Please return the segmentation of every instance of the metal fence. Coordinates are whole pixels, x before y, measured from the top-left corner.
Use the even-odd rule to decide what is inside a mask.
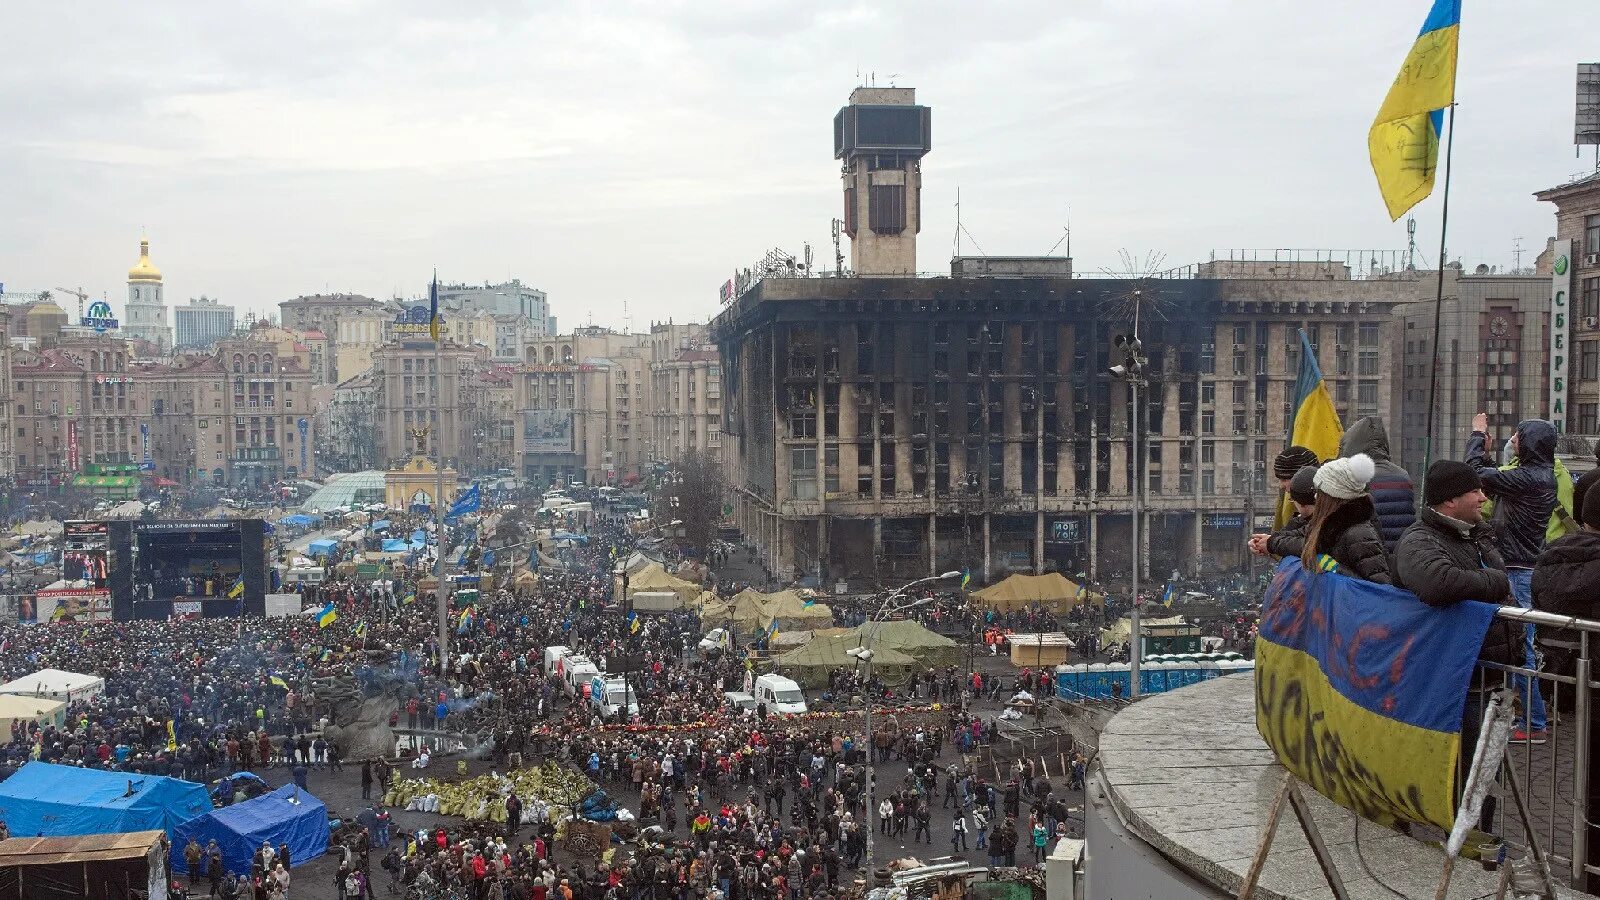
[[[1591,671],[1591,650],[1600,631],[1600,621],[1562,616],[1514,607],[1501,607],[1498,617],[1542,629],[1569,629],[1577,638],[1559,647],[1540,642],[1540,668],[1479,663],[1472,687],[1479,692],[1499,686],[1511,687],[1524,711],[1532,707],[1532,692],[1537,688],[1545,698],[1548,723],[1545,743],[1513,742],[1508,751],[1533,828],[1525,829],[1508,796],[1500,806],[1499,834],[1508,846],[1526,852],[1531,841],[1537,841],[1557,872],[1566,871],[1569,885],[1582,890],[1588,875],[1600,875],[1600,860],[1589,860],[1588,845],[1592,828],[1587,803],[1592,733],[1590,726],[1597,684]]]

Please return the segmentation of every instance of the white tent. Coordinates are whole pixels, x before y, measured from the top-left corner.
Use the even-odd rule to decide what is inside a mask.
[[[0,696],[0,735],[9,736],[14,722],[19,721],[58,725],[63,724],[66,704],[59,700],[40,697],[28,697],[6,694]]]
[[[0,686],[0,694],[11,694],[38,697],[46,697],[66,701],[96,698],[105,692],[105,679],[96,676],[74,673],[56,669],[43,669]]]

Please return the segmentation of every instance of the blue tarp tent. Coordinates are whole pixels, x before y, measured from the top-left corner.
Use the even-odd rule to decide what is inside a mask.
[[[410,536],[410,541],[414,544],[425,544],[427,541],[427,535],[425,531],[419,529],[412,532]]]
[[[382,541],[381,548],[383,552],[405,552],[411,549],[410,545],[405,541],[397,539],[386,539]]]
[[[252,854],[265,842],[270,842],[274,848],[287,843],[293,865],[297,866],[318,859],[326,852],[330,837],[326,806],[314,796],[289,784],[250,800],[214,810],[178,826],[172,833],[172,872],[186,872],[183,852],[191,835],[204,847],[213,838],[221,849],[226,870],[236,875],[250,872]]]
[[[331,555],[337,546],[337,541],[330,539],[321,539],[310,542],[308,546],[307,555],[314,557]]]
[[[154,830],[169,831],[181,823],[211,811],[212,804],[204,786],[172,778],[86,769],[31,761],[0,785],[0,818],[15,835],[55,837]]]
[[[371,526],[370,525],[372,531],[377,532],[388,530],[392,524],[391,520],[384,519],[373,522]]]
[[[278,524],[293,527],[308,527],[320,521],[320,517],[315,517],[300,513],[296,513],[284,517],[278,520]]]

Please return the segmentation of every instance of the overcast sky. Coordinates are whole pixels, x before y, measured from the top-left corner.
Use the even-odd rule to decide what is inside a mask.
[[[381,297],[422,293],[434,265],[446,281],[521,280],[547,290],[561,325],[623,325],[624,301],[633,326],[714,315],[720,282],[773,246],[830,260],[829,220],[841,212],[838,164],[831,159],[831,118],[861,77],[913,87],[934,112],[918,267],[947,270],[960,186],[965,228],[990,255],[1043,255],[1071,221],[1078,271],[1120,270],[1119,250],[1181,266],[1228,247],[1405,249],[1405,223],[1389,224],[1367,161],[1366,130],[1426,12],[1427,0],[999,2],[533,4],[494,0],[361,0],[135,3],[86,0],[6,5],[0,86],[0,278],[8,292],[79,286],[120,306],[143,227],[173,304],[203,293],[257,312],[303,292],[350,291]],[[1469,263],[1510,264],[1518,236],[1528,265],[1554,228],[1552,210],[1529,195],[1593,166],[1571,148],[1574,64],[1600,56],[1587,23],[1594,0],[1466,1],[1449,252]],[[1438,254],[1439,191],[1415,210],[1423,253]]]

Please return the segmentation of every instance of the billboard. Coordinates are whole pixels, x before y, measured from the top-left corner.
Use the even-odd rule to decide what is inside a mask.
[[[1567,401],[1568,354],[1567,342],[1570,307],[1569,299],[1572,279],[1571,260],[1574,243],[1570,238],[1553,242],[1551,311],[1549,335],[1549,370],[1548,377],[1549,417],[1559,435],[1567,431],[1565,422]]]
[[[573,411],[569,409],[540,410],[524,410],[524,452],[541,453],[573,453]]]

